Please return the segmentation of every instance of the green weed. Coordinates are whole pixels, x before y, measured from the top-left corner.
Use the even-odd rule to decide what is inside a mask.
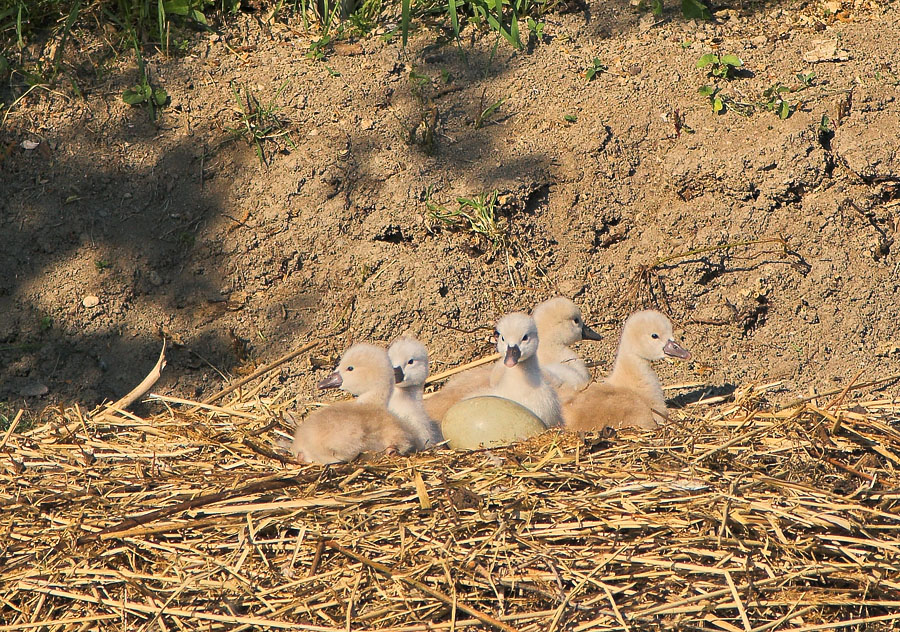
[[[475,118],[474,125],[475,129],[479,129],[484,125],[485,121],[491,118],[499,109],[506,99],[502,98],[485,107],[485,100],[486,90],[483,90],[481,97],[479,108],[479,112]]]
[[[507,223],[498,215],[498,190],[471,198],[457,197],[457,207],[452,209],[430,202],[430,192],[426,203],[428,220],[452,230],[459,230],[471,233],[487,244],[487,249],[493,254],[509,245],[508,228]]]
[[[720,56],[713,53],[703,55],[699,58],[696,64],[697,68],[707,68],[709,75],[724,79],[730,79],[735,77],[739,69],[743,66],[743,62],[737,56],[729,54]]]
[[[588,82],[592,81],[597,75],[606,71],[607,67],[601,62],[599,58],[595,58],[592,62],[590,66],[588,66],[584,72],[584,76]]]
[[[287,86],[288,82],[283,83],[269,102],[262,103],[245,87],[238,88],[233,81],[231,85],[233,97],[237,107],[238,119],[238,127],[228,129],[234,137],[242,137],[252,144],[259,159],[263,165],[268,165],[264,145],[265,143],[285,139],[292,148],[295,146],[290,136],[290,131],[287,127],[287,122],[281,119],[278,114],[280,107],[276,103]]]

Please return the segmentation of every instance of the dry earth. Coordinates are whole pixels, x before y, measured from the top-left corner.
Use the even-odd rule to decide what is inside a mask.
[[[305,58],[311,39],[296,25],[263,22],[260,15],[243,15],[238,27],[219,34],[197,33],[185,55],[167,57],[147,49],[149,74],[172,98],[154,122],[145,108],[125,106],[120,93],[137,81],[133,60],[111,57],[106,43],[78,30],[66,61],[84,96],[76,96],[70,85],[33,92],[12,111],[0,133],[5,147],[0,173],[0,400],[37,409],[51,403],[76,401],[90,405],[122,395],[141,379],[156,359],[161,329],[177,342],[157,391],[193,398],[214,393],[227,375],[241,374],[312,339],[326,337],[312,364],[304,355],[281,368],[280,380],[305,401],[317,397],[311,386],[342,348],[360,339],[385,342],[408,330],[429,344],[436,371],[490,352],[486,329],[504,311],[527,308],[556,292],[572,296],[608,337],[583,351],[606,366],[614,351],[618,324],[636,306],[657,305],[677,320],[695,357],[689,366],[662,367],[665,380],[723,385],[784,379],[783,399],[844,385],[861,370],[863,380],[884,377],[900,370],[900,245],[894,243],[900,220],[900,13],[897,2],[728,2],[712,24],[684,20],[672,5],[661,20],[618,3],[591,2],[585,8],[546,16],[546,38],[517,53],[484,29],[465,28],[461,48],[436,29],[415,32],[406,51],[375,36],[335,46],[323,62]],[[731,108],[716,116],[697,88],[711,81],[695,62],[710,51],[737,54],[745,63],[740,77],[718,82],[724,95],[751,104],[776,82],[798,88],[797,73],[816,73],[810,88],[785,95],[795,111],[785,121],[763,108],[746,117]],[[509,246],[493,253],[474,235],[442,229],[429,218],[428,200],[455,208],[454,199],[498,191]],[[240,125],[232,85],[278,107],[291,139],[265,143],[266,166],[245,139],[231,140],[228,129]],[[589,83],[582,72],[596,57],[608,68]],[[474,124],[478,112],[501,98],[502,106],[479,127]]]

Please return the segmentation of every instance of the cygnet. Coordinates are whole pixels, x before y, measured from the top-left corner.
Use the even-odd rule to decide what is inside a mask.
[[[429,362],[427,350],[423,344],[414,338],[404,337],[394,341],[388,350],[395,377],[394,389],[389,401],[388,410],[403,422],[416,440],[416,451],[441,443],[443,439],[439,428],[432,418],[428,416],[423,403],[423,387],[429,372]]]
[[[585,363],[570,347],[581,340],[601,340],[601,336],[585,324],[580,310],[574,302],[564,296],[558,296],[543,302],[536,306],[532,314],[537,326],[540,342],[538,357],[545,380],[555,388],[562,402],[569,401],[578,392],[587,387],[591,379],[590,373]]]
[[[291,450],[295,457],[303,461],[325,464],[352,461],[363,451],[408,453],[415,447],[416,439],[400,420],[386,409],[395,383],[393,367],[386,351],[373,345],[360,343],[352,346],[343,354],[335,371],[318,385],[319,389],[339,388],[358,397],[352,401],[338,402],[313,412],[296,428]]]
[[[584,362],[568,347],[582,339],[599,340],[601,336],[585,325],[579,308],[568,298],[559,296],[544,301],[536,306],[533,312],[541,344],[537,354],[546,381],[556,388],[562,400],[567,402],[576,392],[585,388],[590,381],[590,374]],[[425,400],[426,411],[434,420],[442,420],[447,410],[458,401],[496,385],[503,370],[502,361],[467,370],[450,378],[442,388]]]
[[[674,340],[672,324],[667,317],[657,311],[646,310],[632,314],[625,322],[613,369],[605,381],[591,385],[563,408],[566,426],[575,431],[597,430],[607,427],[635,426],[648,429],[656,428],[660,422],[667,420],[667,412],[662,387],[650,363],[668,356],[689,361],[691,354]]]
[[[539,337],[536,323],[532,317],[524,313],[516,312],[504,316],[498,321],[495,333],[502,370],[498,382],[487,394],[502,397],[516,402],[529,409],[549,427],[561,425],[562,421],[560,405],[555,390],[545,382],[538,357]]]

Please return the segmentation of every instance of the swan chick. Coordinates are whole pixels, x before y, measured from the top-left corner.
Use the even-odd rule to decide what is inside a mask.
[[[532,315],[536,323],[541,343],[538,352],[538,358],[544,373],[544,379],[556,389],[561,400],[566,402],[589,384],[591,376],[586,365],[569,346],[584,339],[601,340],[600,335],[584,324],[580,310],[574,302],[564,296],[558,296],[539,303],[534,309]],[[478,392],[482,392],[496,385],[503,371],[502,362],[497,362],[464,371],[450,378],[443,387],[425,400],[425,407],[432,419],[442,420],[447,410],[455,403]]]
[[[586,364],[570,347],[581,340],[602,340],[601,336],[585,324],[581,311],[573,301],[563,296],[557,296],[538,304],[532,312],[540,337],[538,357],[546,381],[556,388],[561,400],[569,400],[578,392],[587,387],[591,379],[591,375]]]
[[[360,343],[352,346],[343,354],[335,371],[317,385],[321,389],[339,388],[356,396],[355,400],[339,402],[313,412],[296,427],[291,453],[301,461],[325,464],[351,461],[364,451],[409,453],[415,446],[415,439],[401,421],[387,410],[394,383],[393,367],[386,351],[374,345]]]
[[[388,405],[388,410],[402,421],[416,440],[416,451],[441,443],[443,439],[440,429],[426,411],[423,400],[423,387],[429,373],[429,360],[427,350],[423,344],[414,338],[402,337],[394,341],[388,349],[388,354],[393,366],[395,383]]]
[[[666,357],[690,360],[691,353],[675,341],[672,324],[666,316],[654,310],[644,310],[632,314],[625,322],[612,371],[605,381],[592,384],[563,409],[567,427],[575,431],[597,430],[607,427],[617,428],[631,425],[651,430],[668,418],[663,391],[651,363]]]
[[[545,382],[538,357],[539,341],[537,326],[533,318],[525,313],[515,312],[504,316],[498,321],[495,332],[502,370],[498,382],[488,394],[505,398],[516,402],[529,409],[549,427],[561,425],[562,421],[560,405],[555,391],[552,386]]]

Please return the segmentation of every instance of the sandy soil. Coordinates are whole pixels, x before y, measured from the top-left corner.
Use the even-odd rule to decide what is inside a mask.
[[[622,319],[637,306],[656,305],[678,322],[695,359],[689,364],[661,368],[665,381],[728,385],[784,379],[783,399],[845,385],[856,373],[873,380],[900,371],[900,245],[894,244],[900,221],[900,12],[896,2],[733,2],[708,24],[684,20],[672,6],[662,20],[619,4],[590,2],[584,10],[546,16],[546,38],[517,53],[485,30],[466,27],[460,48],[437,30],[415,32],[406,51],[375,36],[334,46],[323,62],[305,58],[310,39],[296,25],[266,24],[252,13],[222,34],[197,34],[184,56],[146,52],[151,80],[167,89],[172,101],[154,122],[147,109],[123,104],[121,91],[137,82],[133,60],[110,58],[108,45],[79,30],[65,63],[79,89],[34,90],[8,117],[0,173],[0,400],[37,409],[55,402],[97,403],[126,393],[154,365],[162,330],[176,342],[158,391],[193,398],[212,394],[226,377],[245,373],[312,339],[325,338],[315,352],[286,364],[273,388],[293,388],[300,401],[316,398],[312,385],[345,347],[359,339],[386,343],[406,331],[428,343],[437,371],[489,352],[488,332],[497,316],[561,292],[574,298],[607,339],[584,346],[585,355],[608,366]],[[798,73],[816,73],[808,89],[784,94],[794,112],[785,121],[763,107],[746,117],[730,108],[717,116],[697,88],[713,82],[695,63],[704,52],[736,53],[745,63],[739,78],[716,82],[724,95],[742,103],[758,103],[772,84],[801,87]],[[454,209],[456,196],[472,197],[496,190],[507,244],[494,251],[477,235],[439,227],[429,216],[428,200]],[[232,86],[273,104],[290,137],[265,143],[266,166],[245,139],[234,140],[228,130],[241,125]],[[596,57],[607,67],[590,83],[582,73]],[[478,128],[477,114],[501,98],[503,105]]]

